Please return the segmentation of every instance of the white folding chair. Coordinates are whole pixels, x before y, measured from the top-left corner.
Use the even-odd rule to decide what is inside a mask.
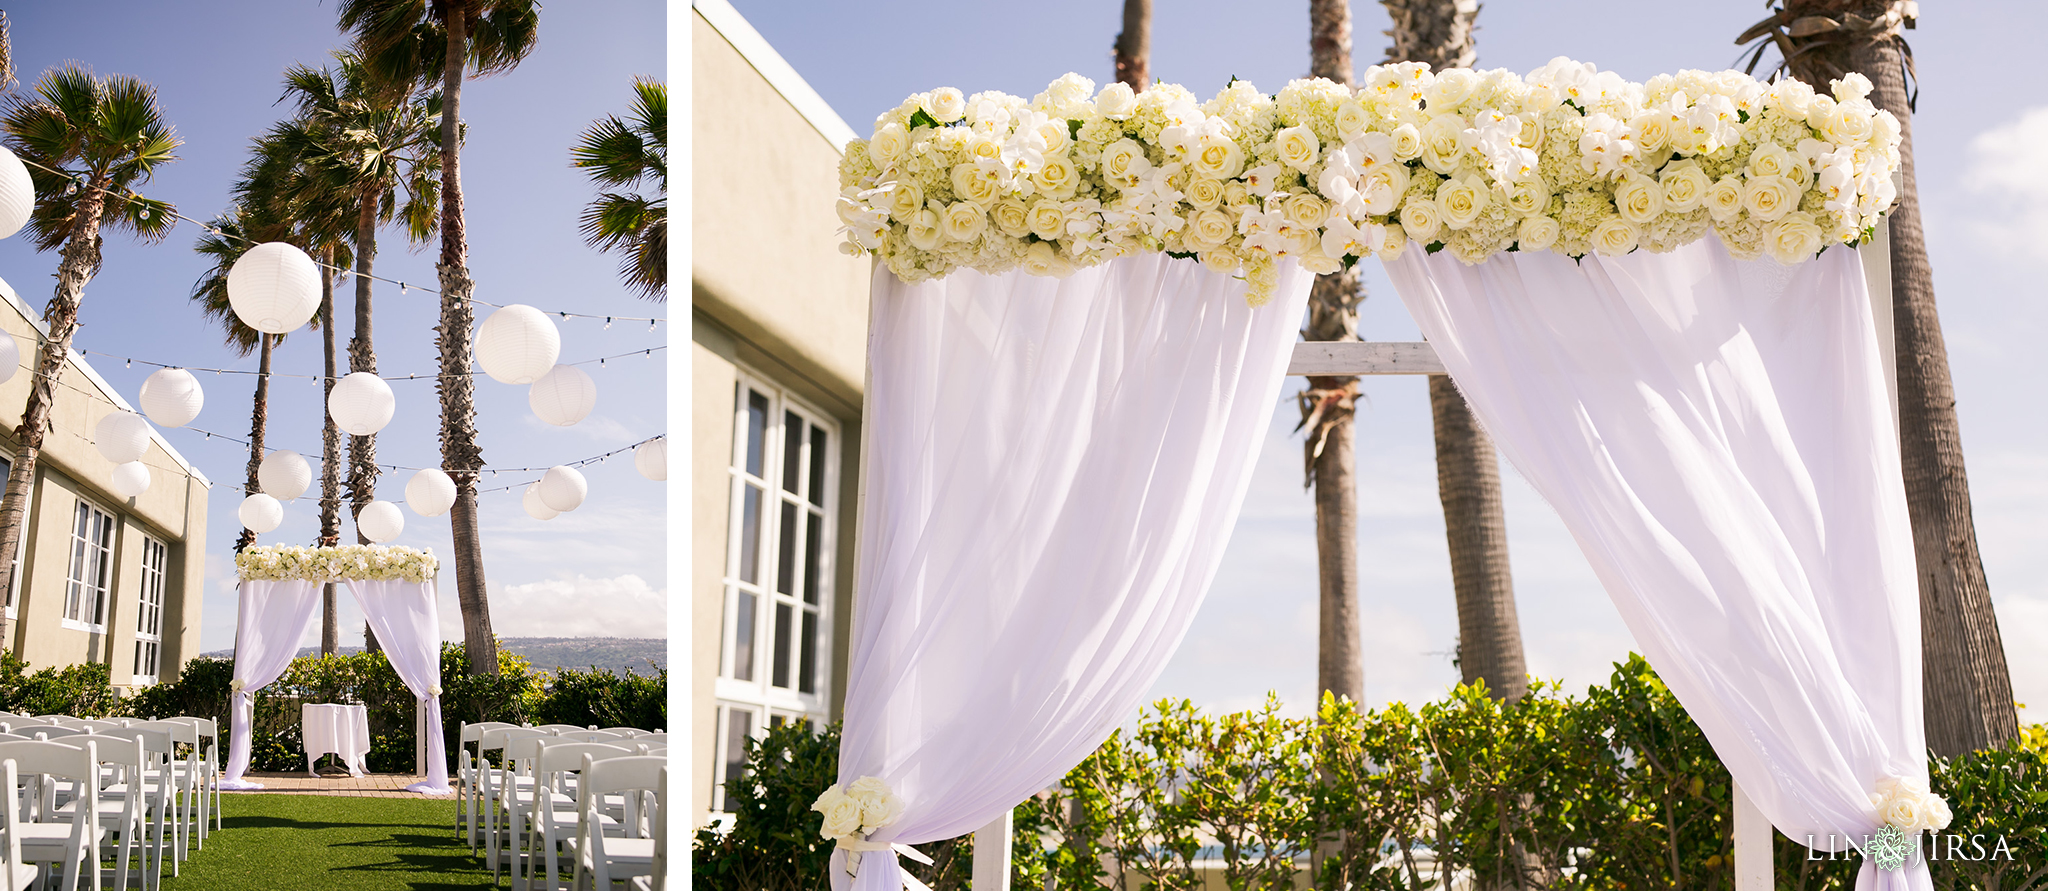
[[[479,803],[479,776],[481,753],[471,756],[471,745],[480,741],[485,732],[495,729],[508,729],[518,726],[504,722],[483,722],[475,724],[464,722],[460,725],[458,739],[457,780],[459,799],[457,819],[459,832],[464,835],[473,853],[477,846],[477,823],[480,816]]]
[[[539,747],[534,767],[537,788],[545,791],[547,797],[539,799],[533,814],[535,845],[546,865],[546,891],[558,891],[561,872],[558,859],[558,848],[575,830],[578,817],[580,781],[573,786],[567,781],[569,775],[581,771],[587,759],[596,760],[639,754],[624,742],[575,742],[544,738],[538,741]],[[599,818],[610,833],[618,834],[618,822],[600,812]],[[539,864],[534,856],[528,856],[528,888]]]
[[[583,726],[560,724],[545,724],[529,728],[531,729],[547,731],[551,733],[558,733],[568,731],[594,730],[598,729],[595,725]]]
[[[193,812],[196,817],[197,834],[187,833],[195,840],[199,849],[203,850],[204,842],[210,831],[221,829],[220,796],[219,784],[223,771],[219,743],[220,735],[217,722],[211,718],[180,716],[163,720],[189,723],[194,727],[198,741],[194,748],[195,758],[192,763],[196,773],[195,792],[197,799]]]
[[[601,728],[605,732],[613,733],[630,738],[642,736],[650,732],[643,729],[624,727],[613,727],[609,728]]]
[[[23,861],[19,824],[21,809],[19,778],[15,761],[8,760],[0,764],[0,788],[4,788],[4,800],[0,800],[0,806],[4,806],[4,813],[0,813],[0,847],[0,874],[0,891],[24,891],[40,880],[41,868]]]
[[[62,737],[88,735],[93,732],[86,728],[64,725],[53,725],[35,728],[33,732],[47,739],[57,739]]]
[[[0,742],[0,760],[13,760],[20,776],[35,776],[42,791],[38,809],[45,819],[16,825],[23,862],[61,864],[61,879],[55,887],[73,891],[79,888],[80,879],[89,877],[89,887],[96,891],[102,887],[97,852],[105,834],[97,819],[99,767],[95,746],[89,741],[81,748],[48,741],[13,742]],[[74,784],[74,799],[84,803],[63,822],[53,821],[47,803],[58,780]],[[49,891],[51,872],[60,872],[54,867],[44,873],[42,888]]]
[[[142,813],[149,840],[150,859],[145,861],[144,870],[159,883],[165,858],[169,857],[173,876],[177,876],[185,853],[178,845],[184,840],[182,817],[177,813],[181,782],[189,777],[189,772],[177,769],[182,760],[177,758],[177,731],[190,731],[190,725],[165,722],[137,722],[129,726],[110,731],[103,735],[134,740],[143,747],[144,763],[139,776],[129,778],[124,784],[102,788],[102,798],[122,799],[132,794],[140,794]]]
[[[635,737],[636,741],[651,743],[665,743],[667,738],[667,733],[663,731],[655,731]]]
[[[179,864],[188,857],[189,846],[199,835],[198,829],[204,826],[203,799],[205,776],[198,759],[202,740],[196,725],[188,721],[160,720],[133,723],[111,735],[124,736],[130,731],[148,731],[165,736],[170,744],[164,769],[170,770],[168,785],[172,798],[168,807],[171,824],[170,840],[173,875],[179,875]],[[188,754],[179,758],[178,749],[181,745],[187,747]]]
[[[147,890],[154,887],[147,873],[152,858],[142,836],[147,835],[146,806],[161,802],[167,793],[160,773],[155,781],[153,791],[144,786],[143,773],[150,760],[143,743],[137,739],[100,735],[87,735],[56,740],[59,744],[93,752],[102,768],[113,767],[113,783],[102,778],[90,809],[103,829],[112,830],[117,887],[127,888],[132,858]],[[49,812],[53,818],[63,819],[88,810],[84,796],[74,796],[70,801]],[[96,868],[100,858],[96,855],[93,860]]]
[[[638,816],[630,813],[622,823],[626,836],[609,838],[597,817],[604,797],[614,794],[623,795],[629,804],[644,800],[649,793],[653,795],[656,824],[666,801],[661,776],[667,759],[658,757],[632,756],[586,761],[579,782],[581,796],[576,836],[564,843],[566,851],[576,864],[572,887],[580,891],[587,886],[594,891],[614,891],[612,881],[629,881],[633,875],[652,875],[656,840],[647,837]]]
[[[508,797],[531,787],[531,776],[523,777],[513,770],[507,747],[513,741],[549,736],[554,733],[536,728],[501,728],[484,732],[479,742],[480,760],[484,754],[495,750],[501,754],[497,768],[480,767],[482,786],[481,791],[484,809],[479,813],[485,821],[485,856],[492,866],[494,881],[505,856],[501,851],[505,843],[510,817]]]
[[[612,731],[594,730],[578,730],[574,731],[563,731],[557,734],[560,739],[577,742],[612,742],[627,739],[624,735]]]

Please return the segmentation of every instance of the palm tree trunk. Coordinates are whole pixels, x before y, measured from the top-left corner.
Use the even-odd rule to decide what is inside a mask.
[[[323,424],[319,545],[329,547],[337,545],[339,537],[339,470],[340,456],[339,431],[331,416],[322,410]],[[333,268],[336,252],[330,245],[326,250],[322,269],[322,300],[321,309],[323,352],[323,404],[335,385],[337,368],[336,329]],[[338,654],[338,616],[337,591],[334,582],[323,585],[321,650],[324,655]]]
[[[0,557],[10,569],[0,582],[11,588],[13,573],[20,570],[14,559],[26,523],[26,510],[40,453],[48,429],[57,378],[62,371],[74,333],[84,288],[101,265],[98,231],[103,211],[102,191],[110,180],[96,175],[77,204],[79,218],[62,252],[55,291],[44,313],[50,330],[39,349],[37,369],[16,435],[19,444],[0,503]],[[0,611],[0,648],[17,652],[13,631]],[[25,611],[30,593],[25,587],[17,611]]]
[[[1127,85],[1135,92],[1143,92],[1149,85],[1149,45],[1152,4],[1151,0],[1124,0],[1122,26],[1114,45],[1116,75],[1117,81]]]
[[[467,10],[462,3],[450,3],[446,19],[448,46],[444,70],[441,163],[443,209],[441,222],[442,250],[438,271],[442,295],[440,323],[436,330],[441,362],[437,387],[441,398],[443,467],[457,484],[457,496],[450,513],[458,596],[465,634],[465,650],[472,674],[498,675],[495,637],[492,633],[477,516],[476,485],[483,462],[474,424],[473,378],[470,360],[470,335],[474,316],[471,300],[474,285],[466,265],[467,248],[459,165],[460,99],[467,42]]]
[[[351,372],[376,372],[372,317],[372,273],[376,252],[376,195],[366,188],[361,197],[355,242],[356,272],[354,313],[354,332],[348,347]],[[348,481],[352,518],[374,499],[379,470],[375,460],[375,435],[350,436],[349,450],[350,466]],[[374,652],[381,650],[367,622],[364,629],[366,650]],[[372,543],[358,531],[358,544],[367,545]],[[327,388],[331,392],[334,376],[330,373]],[[327,425],[332,428],[331,417]]]
[[[1472,37],[1479,6],[1478,0],[1381,0],[1381,5],[1388,10],[1393,26],[1387,33],[1395,42],[1388,52],[1389,62],[1418,61],[1430,64],[1433,70],[1472,66],[1476,61],[1476,45]]]
[[[246,472],[245,491],[249,494],[261,493],[259,472],[265,449],[264,445],[267,422],[267,404],[274,340],[273,335],[259,333],[259,368],[253,400],[248,462]],[[257,533],[244,526],[233,548],[238,553],[256,543]]]
[[[1438,477],[1458,607],[1460,633],[1458,651],[1462,682],[1484,682],[1491,696],[1508,700],[1520,699],[1527,691],[1527,674],[1509,565],[1497,455],[1487,436],[1479,429],[1463,395],[1447,375],[1430,375],[1429,380],[1438,463]]]

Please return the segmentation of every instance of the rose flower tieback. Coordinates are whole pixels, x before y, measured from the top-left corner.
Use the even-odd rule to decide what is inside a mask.
[[[1884,824],[1872,838],[1868,850],[1869,857],[1878,868],[1888,870],[1900,869],[1918,848],[1915,838],[1920,832],[1944,830],[1952,820],[1951,809],[1943,798],[1932,793],[1924,779],[1888,776],[1877,783],[1877,791],[1870,795],[1871,802]]]
[[[834,784],[818,797],[811,809],[823,814],[820,836],[835,842],[838,849],[846,853],[846,871],[849,876],[857,876],[863,852],[893,852],[930,865],[931,860],[910,846],[869,840],[875,832],[897,820],[905,810],[905,802],[878,777],[868,776],[859,779],[843,790],[840,785]],[[922,884],[905,876],[906,884],[922,889]]]

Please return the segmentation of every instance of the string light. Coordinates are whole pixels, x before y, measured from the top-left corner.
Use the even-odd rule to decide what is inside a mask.
[[[123,356],[94,350],[75,348],[77,353],[100,356],[123,361],[129,369],[138,361],[148,366],[160,368],[180,368],[195,372],[212,372],[219,376],[224,374],[259,375],[264,372],[241,369],[216,368],[169,364]],[[648,348],[561,364],[576,365],[586,365],[596,363],[603,367],[609,358],[623,358],[636,355],[651,356],[652,351],[667,350],[667,345]],[[380,375],[385,381],[404,381],[440,378],[442,373],[410,373],[403,375]],[[269,372],[270,376],[278,378],[308,379],[316,385],[330,379],[324,375],[310,375],[279,372]],[[472,377],[485,374],[480,369],[465,374]]]

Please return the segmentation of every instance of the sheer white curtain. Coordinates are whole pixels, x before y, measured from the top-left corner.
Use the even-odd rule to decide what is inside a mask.
[[[251,759],[250,733],[255,691],[277,679],[296,655],[301,638],[320,603],[321,583],[302,581],[244,581],[240,583],[233,680],[242,686],[231,697],[229,758],[220,785],[225,789],[263,789],[261,784],[243,780]]]
[[[1563,517],[1648,658],[1694,718],[1746,793],[1788,838],[1828,848],[1830,835],[1862,837],[1882,825],[1868,797],[1884,776],[1925,778],[1917,591],[1897,443],[1865,286],[1856,254],[1838,246],[1794,267],[1734,259],[1711,237],[1673,253],[1570,259],[1545,252],[1503,254],[1475,267],[1413,249],[1388,266],[1397,290],[1501,451]],[[1860,889],[1928,889],[1925,865],[1884,873],[1866,863],[1857,883]]]
[[[1120,259],[1059,279],[959,271],[942,280],[907,286],[879,267],[874,276],[861,538],[839,779],[880,776],[908,803],[904,814],[870,841],[913,844],[972,832],[1062,776],[1130,716],[1180,641],[1215,571],[1273,412],[1312,279],[1287,263],[1271,305],[1247,308],[1244,281],[1156,255]],[[904,881],[893,854],[865,854],[854,888],[895,891]],[[834,885],[847,886],[842,853],[835,856]]]
[[[440,702],[441,673],[439,624],[435,582],[379,581],[350,580],[346,583],[360,604],[373,633],[398,676],[425,707],[426,781],[408,786],[409,791],[427,794],[453,794],[448,785]]]

